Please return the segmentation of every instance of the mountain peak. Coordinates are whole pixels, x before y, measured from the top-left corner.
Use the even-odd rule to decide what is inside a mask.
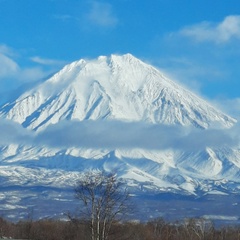
[[[112,59],[121,59],[122,61],[126,61],[130,62],[131,60],[140,61],[140,60],[131,54],[129,53],[127,53],[122,55],[118,54],[111,54],[110,57]]]
[[[164,76],[159,70],[145,63],[128,53],[123,55],[101,56],[95,59],[89,60],[82,59],[67,65],[61,70],[45,82],[24,94],[17,99],[0,110],[0,114],[22,124],[26,127],[36,129],[40,129],[64,119],[79,119],[77,120],[91,119],[95,120],[104,118],[120,120],[135,121],[146,121],[154,123],[189,125],[202,128],[206,128],[213,122],[218,122],[222,125],[228,127],[234,123],[234,119],[227,116],[214,108],[208,103]]]

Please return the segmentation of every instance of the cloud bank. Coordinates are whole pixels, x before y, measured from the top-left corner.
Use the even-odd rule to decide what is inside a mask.
[[[43,146],[51,148],[69,148],[73,147],[99,149],[99,148],[112,150],[117,149],[132,149],[137,148],[153,150],[161,150],[172,149],[188,151],[198,151],[203,150],[207,147],[217,148],[226,147],[232,147],[239,146],[240,142],[240,137],[238,134],[240,127],[237,125],[230,129],[217,129],[199,130],[188,127],[176,126],[171,126],[160,124],[149,124],[141,122],[102,121],[93,121],[89,120],[83,121],[63,121],[49,126],[44,130],[38,133],[25,129],[20,125],[7,120],[0,120],[0,132],[1,130],[0,141],[1,145],[13,143],[20,144],[26,144],[39,146]]]
[[[19,124],[10,120],[0,119],[0,145],[17,144],[30,144],[34,137],[34,133],[24,128]]]

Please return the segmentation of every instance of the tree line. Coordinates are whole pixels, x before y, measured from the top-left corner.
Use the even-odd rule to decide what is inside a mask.
[[[149,221],[147,223],[133,222],[114,222],[108,235],[107,239],[110,240],[240,240],[240,226],[230,226],[218,228],[215,228],[212,223],[203,219],[189,219],[181,223],[177,222],[171,223],[167,222],[160,218]],[[26,239],[37,240],[88,240],[92,239],[91,229],[89,229],[89,224],[80,220],[76,222],[55,220],[24,221],[20,221],[16,223],[13,223],[0,218],[0,238]]]

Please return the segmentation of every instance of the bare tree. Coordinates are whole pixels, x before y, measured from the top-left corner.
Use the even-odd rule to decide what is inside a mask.
[[[81,212],[81,219],[90,224],[91,236],[91,240],[107,240],[109,235],[112,224],[117,221],[127,213],[128,209],[129,198],[129,194],[123,186],[117,179],[116,175],[112,174],[108,174],[104,172],[99,171],[95,172],[86,172],[82,177],[77,183],[75,190],[75,196],[83,205]]]

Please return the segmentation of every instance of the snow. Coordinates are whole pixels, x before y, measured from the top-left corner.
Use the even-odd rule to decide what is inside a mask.
[[[233,221],[237,221],[239,219],[238,216],[232,216],[216,215],[204,215],[203,217],[204,219],[217,220]]]
[[[14,101],[7,104],[0,109],[0,117],[18,122],[26,128],[40,133],[48,126],[64,120],[69,121],[99,120],[108,119],[131,122],[141,121],[159,124],[190,126],[200,129],[204,129],[217,125],[223,128],[229,128],[235,124],[236,120],[216,109],[207,102],[163,75],[159,70],[141,61],[130,54],[120,55],[102,56],[92,60],[80,60],[67,65],[61,70],[43,83],[28,91]],[[119,177],[123,179],[134,189],[146,191],[170,191],[180,193],[196,194],[208,191],[212,193],[215,191],[222,192],[221,189],[232,192],[240,190],[239,172],[240,168],[240,149],[217,149],[207,148],[200,152],[190,151],[186,152],[170,150],[118,149],[111,151],[104,149],[69,148],[65,149],[49,148],[36,146],[12,145],[2,146],[0,154],[0,175],[4,178],[3,185],[7,186],[13,184],[18,184],[24,186],[49,186],[59,188],[68,188],[73,184],[83,171],[94,168],[103,169],[107,171],[117,172]],[[219,181],[219,185],[214,184]]]

